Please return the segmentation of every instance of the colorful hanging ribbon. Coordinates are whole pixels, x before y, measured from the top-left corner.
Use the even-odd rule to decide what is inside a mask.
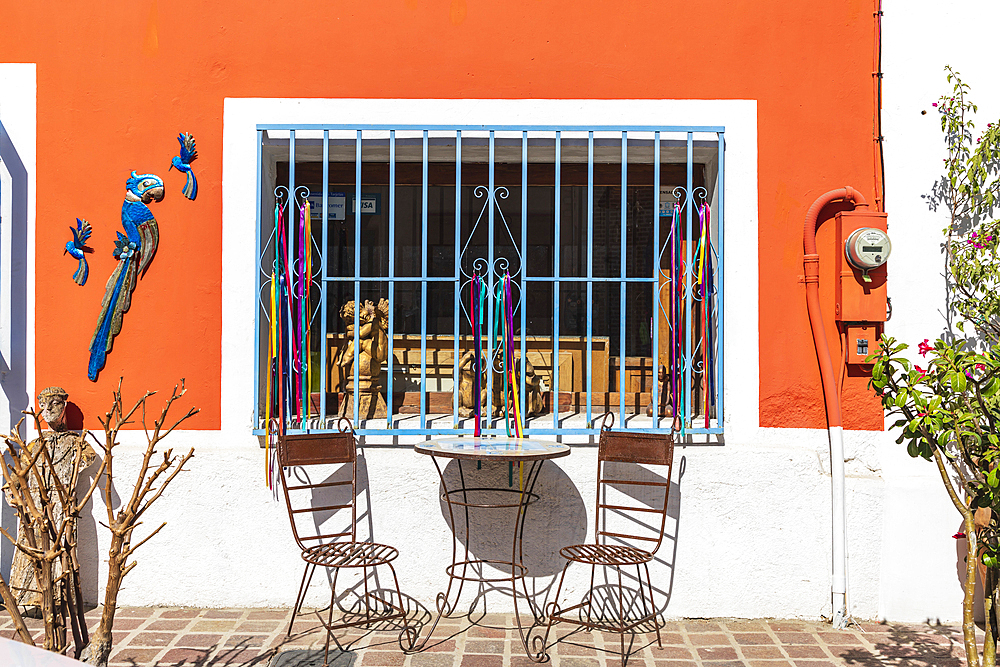
[[[508,271],[497,284],[495,295],[495,313],[493,337],[494,345],[503,360],[503,408],[507,436],[523,437],[523,432],[520,408],[520,400],[515,375],[513,312],[513,305],[511,293],[511,279]]]
[[[267,375],[264,406],[266,438],[266,472],[268,488],[273,488],[275,467],[273,460],[273,447],[291,423],[301,421],[303,428],[311,413],[309,406],[309,392],[311,388],[312,368],[309,352],[311,348],[310,315],[312,264],[311,210],[307,199],[298,208],[298,226],[291,219],[291,209],[281,202],[276,203],[274,213],[275,235],[275,258],[269,286],[269,317]],[[293,256],[289,251],[289,243],[296,243],[297,251]]]
[[[681,359],[681,343],[680,326],[681,312],[683,305],[684,278],[681,266],[681,259],[682,245],[679,239],[680,215],[680,204],[675,202],[671,224],[671,275],[673,282],[671,293],[671,352],[670,356],[671,372],[671,384],[672,414],[675,418],[679,416],[683,424],[683,402],[680,398],[682,379],[679,363]]]
[[[701,262],[699,268],[699,277],[703,307],[703,357],[704,363],[703,374],[704,396],[704,427],[709,428],[710,411],[715,402],[714,389],[714,340],[712,325],[714,314],[711,300],[714,293],[714,278],[712,266],[711,223],[711,210],[706,202],[700,210],[702,226],[702,243]]]
[[[482,349],[481,327],[482,323],[481,311],[482,301],[482,283],[478,273],[474,274],[470,283],[470,316],[473,332],[473,342],[474,356],[472,364],[472,370],[474,378],[474,394],[475,416],[474,435],[478,438],[481,434],[481,422],[482,416],[481,393],[482,371],[481,367]]]
[[[489,332],[490,346],[502,360],[502,409],[504,413],[505,426],[508,436],[523,437],[523,421],[515,367],[516,361],[514,354],[514,319],[510,272],[506,272],[493,291],[494,309],[493,331]],[[477,437],[481,435],[483,405],[481,395],[484,369],[482,365],[482,330],[487,292],[483,278],[476,272],[470,282],[470,319],[472,323],[474,356],[472,366],[475,393],[474,400],[476,421],[474,432]]]

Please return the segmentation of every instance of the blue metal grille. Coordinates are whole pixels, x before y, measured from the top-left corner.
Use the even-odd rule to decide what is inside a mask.
[[[313,246],[313,267],[291,260],[288,282],[312,287],[314,296],[290,314],[313,341],[288,346],[288,369],[292,369],[303,409],[285,413],[286,427],[292,432],[334,430],[328,395],[343,405],[348,396],[330,393],[330,317],[344,304],[332,300],[353,286],[353,342],[341,335],[339,343],[359,349],[362,291],[385,290],[388,298],[386,418],[361,420],[359,363],[353,363],[351,418],[361,435],[472,434],[472,419],[459,419],[459,363],[471,266],[487,283],[487,332],[494,328],[494,287],[505,271],[510,271],[520,355],[520,396],[525,396],[529,295],[551,293],[550,414],[531,418],[524,434],[595,434],[594,298],[617,292],[617,365],[608,371],[609,383],[600,412],[612,397],[611,377],[616,369],[619,426],[640,431],[668,431],[676,414],[685,433],[723,433],[724,128],[712,126],[558,127],[540,126],[288,125],[258,124],[257,273],[259,277],[255,366],[255,424],[262,428],[270,360],[267,356],[272,314],[268,298],[280,248],[294,258],[296,238]],[[428,322],[429,288],[437,298],[448,285],[453,295],[451,416],[428,415]],[[564,292],[580,293],[585,293],[584,390],[581,411],[560,410],[560,338]],[[406,326],[398,323],[399,290],[419,284],[419,412],[413,416],[394,414],[398,369],[396,338]],[[454,227],[451,269],[445,276],[429,260],[431,167],[443,164],[454,171]],[[630,416],[625,396],[633,393],[626,384],[627,336],[640,330],[634,304],[650,300],[649,351],[651,418],[632,401]],[[538,165],[552,166],[551,263],[532,267],[528,244],[532,188],[547,189],[528,180]],[[620,212],[617,275],[595,273],[595,250],[614,245],[607,234],[595,240],[595,209],[612,211],[612,204],[595,202],[595,164],[607,178],[608,167],[620,168],[620,183],[602,189],[609,200],[617,191]],[[331,164],[353,164],[353,192],[344,192],[345,216],[339,234],[347,235],[353,222],[353,259],[331,260]],[[398,273],[397,244],[400,227],[419,222],[419,270]],[[396,176],[402,164],[411,175],[419,164],[420,213],[400,220],[401,187]],[[387,240],[373,244],[363,241],[363,208],[371,201],[387,219]],[[364,164],[384,165],[388,173],[387,202],[362,191]],[[311,194],[320,196],[319,223],[296,237],[295,208]],[[587,231],[562,239],[567,193],[582,196],[585,164],[585,210],[570,217]],[[284,239],[270,211],[271,195],[289,205]],[[387,276],[363,273],[363,250],[367,258],[387,254]],[[488,406],[480,427],[485,434],[506,432],[502,418],[490,418]],[[511,188],[519,190],[519,220],[508,220],[505,211]],[[463,168],[471,165],[485,168],[486,182],[463,182]],[[296,166],[318,176],[314,163],[321,162],[321,184],[297,182]],[[497,185],[497,166],[509,177],[519,166],[520,186]],[[660,179],[664,164],[684,175],[681,184]],[[646,254],[640,262],[630,266],[627,248]],[[318,387],[307,371],[312,359],[318,361]],[[667,416],[658,414],[663,391],[669,392]],[[486,372],[487,397],[493,397],[494,372]],[[487,361],[495,358],[491,337],[484,342]],[[653,240],[646,248],[636,248],[640,232]],[[273,164],[288,163],[280,184]],[[586,257],[584,270],[563,270]],[[472,239],[485,228],[486,248]],[[665,361],[666,378],[662,384],[655,375]],[[652,207],[644,207],[651,188]]]

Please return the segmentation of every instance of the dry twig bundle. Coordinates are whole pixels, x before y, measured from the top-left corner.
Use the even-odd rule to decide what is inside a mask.
[[[54,471],[51,454],[43,444],[34,451],[19,436],[20,424],[6,439],[9,457],[0,463],[9,500],[22,523],[29,527],[22,545],[4,530],[3,534],[31,559],[40,589],[45,630],[44,648],[61,653],[67,649],[66,621],[72,629],[76,656],[87,664],[106,666],[112,646],[112,628],[123,577],[137,564],[128,560],[137,549],[162,529],[165,522],[134,544],[133,533],[140,524],[142,516],[159,497],[194,455],[193,448],[183,455],[174,455],[170,448],[162,452],[162,459],[154,461],[160,441],[200,410],[192,408],[171,423],[168,418],[171,405],[186,393],[183,383],[173,389],[151,431],[147,424],[146,402],[156,392],[146,392],[127,412],[121,400],[121,380],[114,394],[112,409],[99,419],[104,431],[104,443],[94,438],[105,454],[92,484],[78,501],[76,495],[80,465],[74,466],[71,479],[63,480]],[[101,482],[103,476],[107,523],[101,522],[113,534],[108,555],[109,571],[100,623],[93,635],[88,637],[80,588],[75,535],[79,514]],[[133,423],[137,414],[148,442],[130,496],[116,513],[111,505],[114,484],[113,469],[114,453],[120,428]],[[34,645],[9,586],[0,576],[0,594],[22,641]],[[76,463],[82,457],[87,433],[83,432],[76,443]],[[54,577],[52,563],[58,559],[62,566],[61,572]],[[33,411],[25,411],[35,419],[40,433],[40,424]]]

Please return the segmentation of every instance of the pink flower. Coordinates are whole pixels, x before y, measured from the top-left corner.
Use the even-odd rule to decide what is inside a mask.
[[[933,103],[932,104],[933,107],[937,107],[939,103],[935,102]]]
[[[955,533],[952,537],[955,539],[962,539],[966,538],[966,534],[960,531]]]
[[[929,414],[925,412],[918,412],[917,415],[919,417],[925,417]]]
[[[975,369],[978,370],[982,371],[986,369],[985,365],[981,363],[977,363],[976,365],[975,363]]]
[[[925,338],[923,341],[918,344],[918,351],[922,356],[926,356],[927,353],[933,350],[933,347],[929,343],[928,339]]]
[[[919,372],[921,376],[926,376],[927,372],[927,371],[916,365],[914,366],[915,370]]]

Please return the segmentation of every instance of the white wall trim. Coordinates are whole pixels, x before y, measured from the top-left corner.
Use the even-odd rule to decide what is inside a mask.
[[[4,231],[3,264],[0,268],[0,285],[6,288],[3,303],[4,309],[0,316],[0,327],[10,327],[10,308],[12,303],[10,271],[12,261],[23,260],[26,274],[24,301],[25,317],[24,329],[21,333],[24,337],[24,358],[6,360],[11,366],[11,372],[23,371],[24,390],[30,397],[33,393],[35,380],[35,281],[36,175],[36,65],[32,63],[0,63],[0,118],[20,161],[27,173],[26,236],[23,248],[11,248],[5,244],[10,242],[9,229],[11,221],[8,217],[2,221],[8,225]],[[11,190],[10,174],[5,167],[0,167],[5,179],[3,215],[11,215],[10,200]],[[10,332],[5,330],[3,342],[7,347],[3,352],[10,353]],[[6,403],[3,408],[0,427],[6,426]],[[22,369],[16,369],[15,364],[22,364]],[[7,403],[5,395],[0,400]]]
[[[6,137],[0,137],[0,428],[6,434],[20,419],[20,411],[33,403],[35,376],[35,280],[36,174],[36,68],[34,63],[0,64],[0,118]],[[7,575],[14,548],[5,539],[0,546],[0,574]],[[14,513],[5,502],[0,507],[0,524],[12,531],[16,525]]]
[[[255,293],[256,147],[256,124],[326,123],[367,124],[638,125],[724,126],[726,130],[726,311],[725,376],[726,442],[752,442],[759,426],[757,116],[756,100],[483,100],[287,99],[227,98],[224,103],[223,151],[222,348],[222,432],[247,440],[252,426]]]

